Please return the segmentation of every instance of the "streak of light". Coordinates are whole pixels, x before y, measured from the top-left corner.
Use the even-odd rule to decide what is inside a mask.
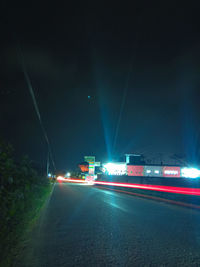
[[[200,189],[198,188],[177,187],[171,186],[152,185],[137,184],[127,183],[105,182],[107,181],[93,181],[93,184],[102,185],[114,186],[118,187],[122,187],[131,188],[148,190],[165,192],[172,193],[180,194],[191,195],[200,196]],[[78,179],[67,179],[60,177],[58,177],[57,180],[62,181],[76,183],[89,184],[87,181]]]
[[[102,181],[95,181],[94,184],[114,186],[120,187],[124,187],[131,188],[148,190],[159,191],[171,193],[183,194],[187,195],[191,195],[200,196],[200,189],[198,188],[193,188],[177,187],[169,186],[151,185],[143,185],[139,184],[123,183],[110,182]]]
[[[58,176],[57,179],[59,181],[69,182],[82,183],[87,183],[87,181],[78,179],[65,178],[61,176]]]

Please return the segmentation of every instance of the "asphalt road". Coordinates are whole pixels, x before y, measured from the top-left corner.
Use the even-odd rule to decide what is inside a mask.
[[[152,266],[200,266],[200,211],[192,210],[185,208],[168,204],[95,188],[91,186],[61,183],[55,185],[53,193],[41,217],[41,219],[24,254],[23,261],[20,266],[54,267],[59,266]]]

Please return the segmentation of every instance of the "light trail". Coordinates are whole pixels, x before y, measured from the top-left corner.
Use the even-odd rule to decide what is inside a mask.
[[[88,183],[88,181],[77,179],[69,179],[71,178],[66,179],[61,177],[59,178],[58,176],[58,181],[70,182],[81,183],[97,185],[104,185],[120,187],[132,188],[136,189],[140,189],[156,191],[171,193],[182,194],[189,195],[200,196],[200,188],[196,188],[180,187],[169,186],[153,185],[146,185],[127,183],[108,182],[106,181],[93,181],[92,184],[90,180]]]
[[[84,183],[86,183],[88,182],[84,180],[72,179],[65,179],[65,181],[70,182]]]
[[[87,183],[87,181],[78,179],[65,178],[61,176],[59,176],[58,178],[57,176],[57,181],[70,182],[83,183]]]
[[[200,196],[200,188],[191,188],[177,187],[169,186],[151,185],[132,184],[130,183],[120,183],[101,181],[94,181],[94,184],[101,185],[105,185],[121,187],[131,188],[149,190],[158,191],[172,193],[182,194],[191,195]]]

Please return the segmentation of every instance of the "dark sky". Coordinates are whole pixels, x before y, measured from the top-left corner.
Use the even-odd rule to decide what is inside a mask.
[[[26,66],[36,97],[44,125],[48,134],[56,164],[58,169],[70,169],[80,162],[84,155],[96,155],[98,160],[103,160],[114,155],[121,155],[128,152],[133,152],[150,154],[162,153],[166,155],[177,153],[186,154],[189,160],[195,160],[199,157],[200,83],[200,26],[198,6],[180,6],[170,5],[161,1],[160,5],[152,6],[149,1],[140,1],[136,4],[129,5],[124,2],[119,5],[114,2],[110,6],[102,1],[82,2],[76,2],[73,6],[68,4],[61,6],[55,3],[43,6],[37,4],[20,7],[19,3],[15,6],[4,3],[1,7],[0,23],[1,28],[0,57],[0,115],[1,135],[14,145],[17,155],[27,154],[34,160],[45,166],[47,147],[20,64],[17,49],[19,42],[22,49]]]

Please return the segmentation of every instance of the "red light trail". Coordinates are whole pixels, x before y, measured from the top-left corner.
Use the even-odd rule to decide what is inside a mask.
[[[144,185],[138,184],[122,183],[108,182],[102,181],[94,181],[94,184],[105,185],[121,187],[133,188],[138,189],[150,190],[157,191],[172,193],[183,194],[189,195],[193,195],[200,196],[200,188],[193,188],[177,187],[169,186],[151,185]]]
[[[66,178],[59,176],[57,179],[58,181],[69,182],[83,183],[87,183],[86,182],[85,180],[76,179]]]
[[[200,188],[196,188],[180,187],[169,186],[153,185],[136,184],[128,183],[106,182],[108,181],[93,181],[92,184],[100,185],[104,185],[120,187],[132,188],[136,189],[140,189],[156,191],[172,193],[180,194],[191,195],[200,196]],[[69,179],[71,178],[66,179],[62,178],[64,179],[58,179],[67,182],[84,183],[88,183],[87,181],[78,179]]]

